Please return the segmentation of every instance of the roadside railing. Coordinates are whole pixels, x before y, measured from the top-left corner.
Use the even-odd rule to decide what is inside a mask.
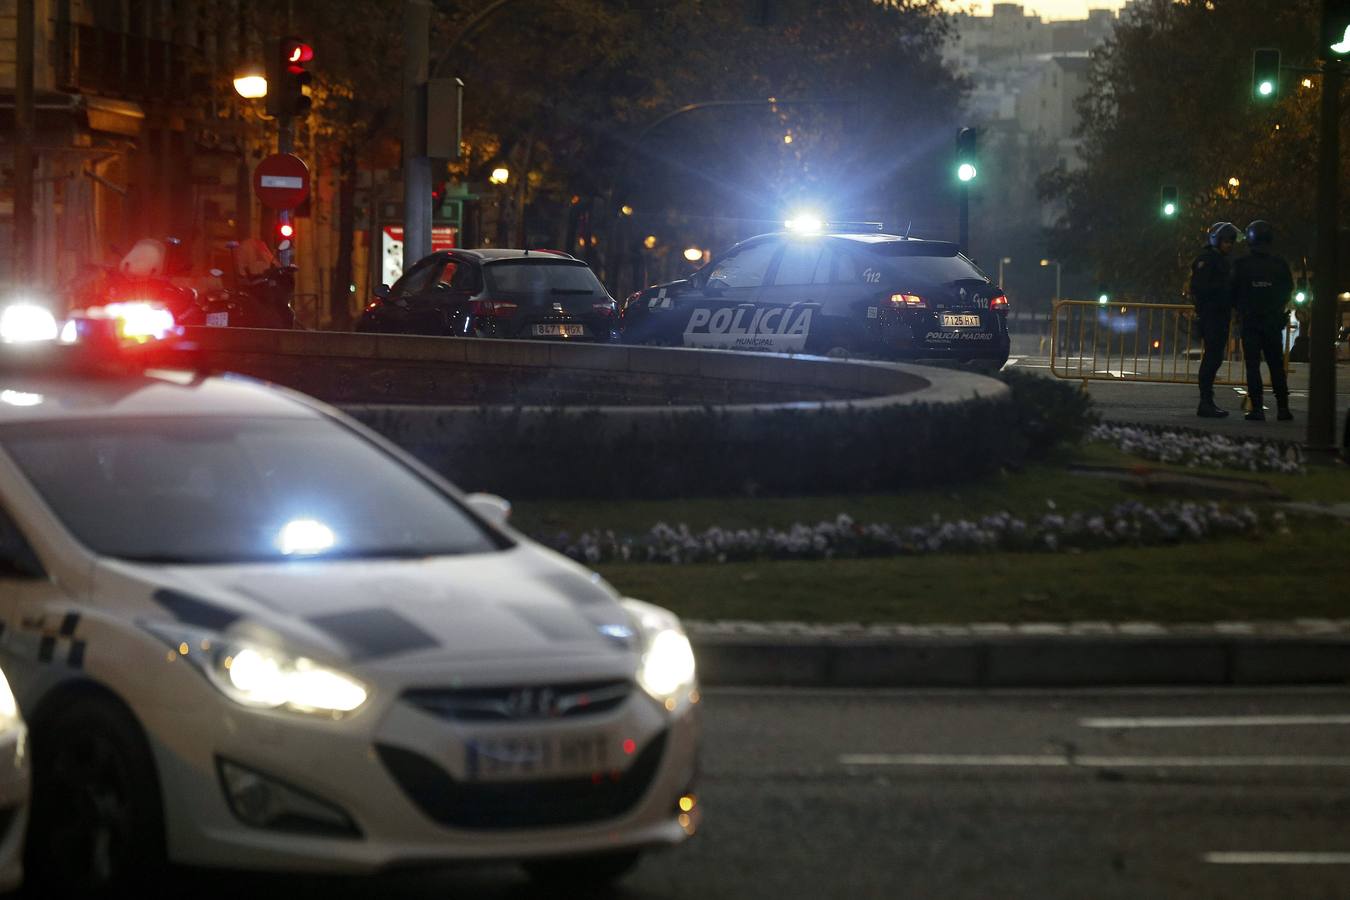
[[[1164,304],[1127,301],[1107,303],[1065,300],[1055,303],[1051,321],[1050,342],[1051,373],[1057,377],[1073,380],[1133,381],[1159,383],[1197,383],[1202,350],[1200,330],[1194,307],[1188,304]],[[1216,385],[1246,385],[1246,375],[1240,335],[1240,322],[1235,313],[1223,362],[1216,376]],[[1288,361],[1292,332],[1285,328],[1284,359],[1286,372],[1291,371]]]

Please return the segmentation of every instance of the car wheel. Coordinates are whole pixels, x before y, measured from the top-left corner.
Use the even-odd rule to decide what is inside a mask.
[[[33,800],[26,852],[27,886],[38,896],[116,897],[135,884],[149,883],[164,864],[164,826],[158,781],[150,749],[138,724],[127,711],[110,700],[82,696],[39,720],[33,728]]]
[[[530,878],[540,884],[556,888],[590,888],[601,887],[619,879],[631,871],[640,860],[640,851],[629,851],[525,862],[523,867]]]

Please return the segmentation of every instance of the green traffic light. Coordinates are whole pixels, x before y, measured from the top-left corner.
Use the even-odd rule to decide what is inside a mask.
[[[1106,305],[1109,301],[1109,295],[1105,293],[1101,293],[1098,298],[1098,303],[1101,305]]]
[[[1177,211],[1176,203],[1168,202],[1163,205],[1162,212],[1165,217],[1171,217],[1175,215]]]
[[[1301,290],[1294,295],[1294,300],[1296,304],[1303,304],[1307,299],[1307,293]]]
[[[973,181],[977,175],[977,168],[969,162],[960,164],[957,170],[957,176],[960,181],[965,182]]]
[[[1274,92],[1274,85],[1272,81],[1261,81],[1258,87],[1258,92],[1261,96],[1266,97],[1271,96]]]

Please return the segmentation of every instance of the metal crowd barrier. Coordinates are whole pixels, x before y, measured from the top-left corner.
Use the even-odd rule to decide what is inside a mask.
[[[1197,383],[1202,347],[1198,318],[1192,305],[1127,302],[1062,301],[1055,302],[1051,323],[1050,342],[1051,373],[1059,378],[1086,381],[1096,380],[1165,383]],[[1216,385],[1246,385],[1246,375],[1240,335],[1240,321],[1236,313],[1231,324],[1225,359],[1216,376]],[[1284,338],[1284,361],[1286,372],[1291,371],[1288,360],[1293,331],[1286,327]]]

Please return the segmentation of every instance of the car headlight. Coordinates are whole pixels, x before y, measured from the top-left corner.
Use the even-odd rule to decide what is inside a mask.
[[[680,694],[696,688],[696,664],[690,643],[676,616],[665,610],[636,600],[624,599],[623,604],[638,626],[643,640],[642,655],[637,674],[637,682],[652,698],[667,704],[668,709],[673,708],[673,704],[666,702],[676,700]]]
[[[169,627],[151,626],[150,630],[167,641],[177,654],[197,666],[222,693],[241,705],[267,709],[285,708],[296,712],[322,714],[337,717],[354,711],[364,704],[368,695],[366,687],[356,679],[301,656],[295,656],[260,642]]]
[[[20,720],[16,699],[8,682],[2,671],[0,671],[0,732],[7,732],[19,724]]]

